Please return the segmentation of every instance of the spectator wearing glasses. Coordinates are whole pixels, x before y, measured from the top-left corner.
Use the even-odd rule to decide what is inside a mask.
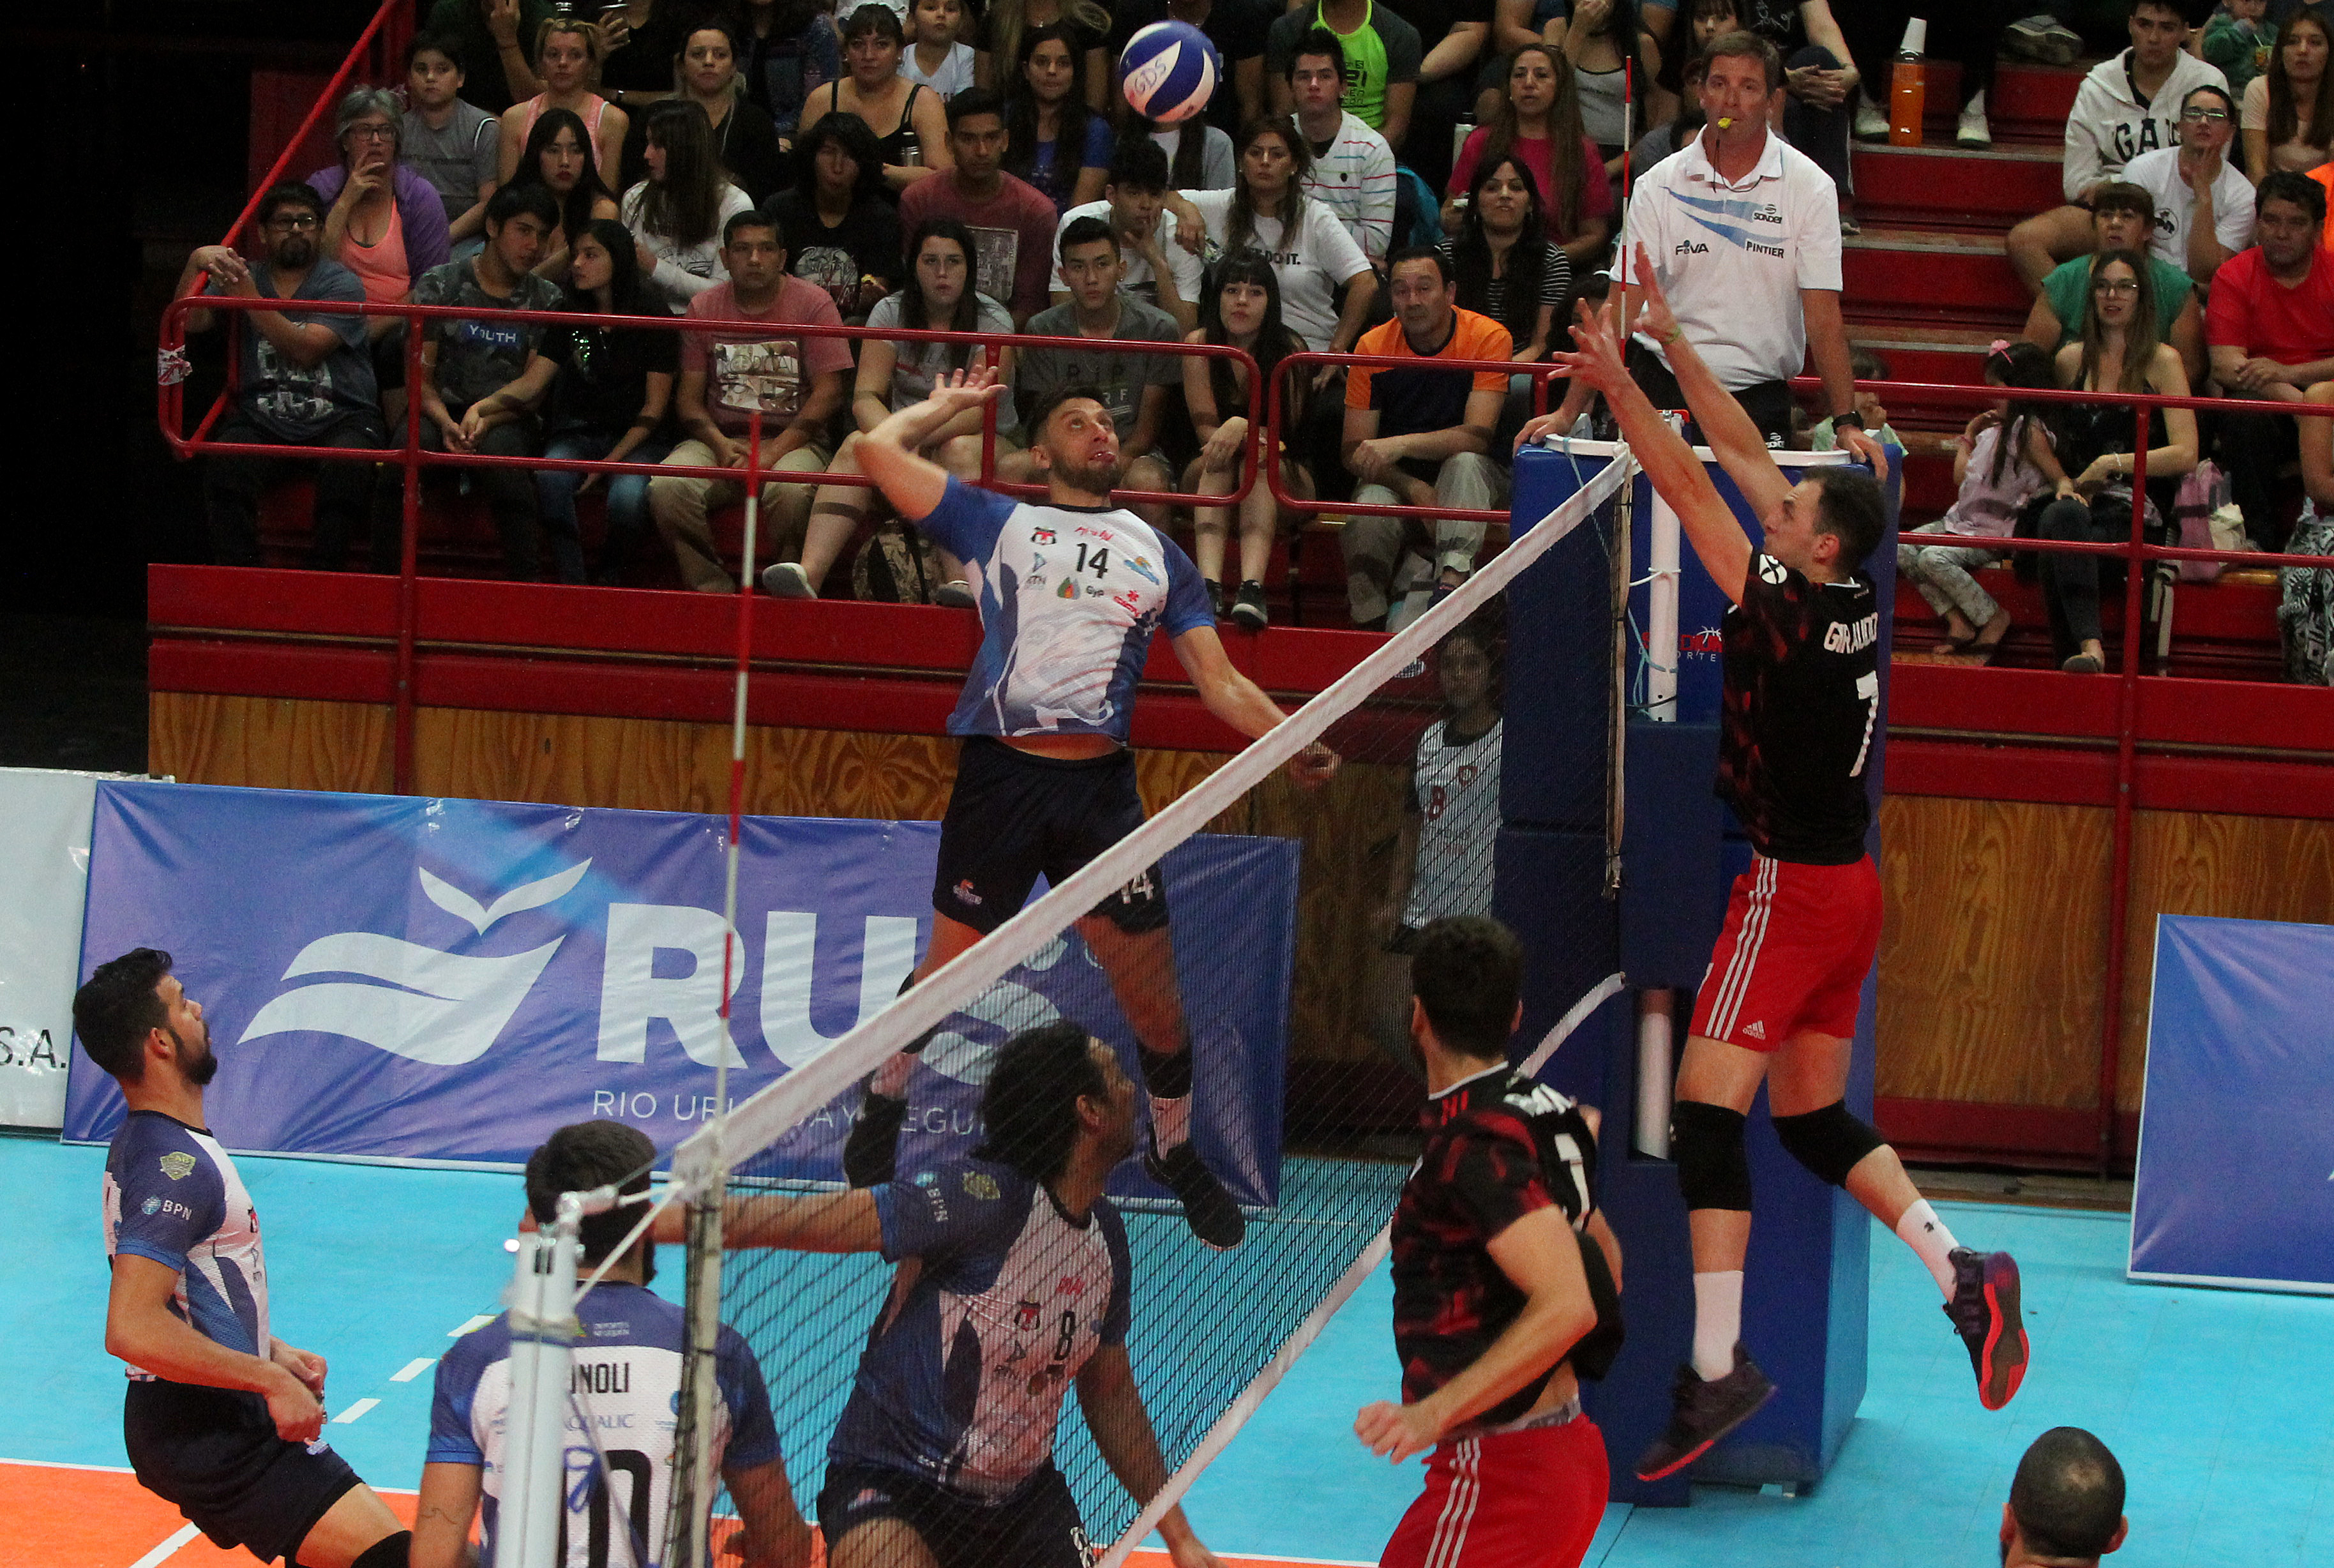
[[[400,161],[420,174],[439,192],[447,219],[449,245],[467,257],[482,245],[484,206],[497,183],[499,133],[496,117],[460,98],[466,80],[458,48],[451,41],[425,34],[419,35],[407,46],[405,75],[408,104],[400,124]]]
[[[399,161],[400,110],[393,95],[381,89],[358,86],[344,95],[335,118],[342,163],[314,171],[304,181],[327,205],[320,250],[355,274],[371,304],[391,304],[405,300],[415,278],[448,260],[448,225],[440,195],[419,172]],[[400,324],[393,318],[374,318],[367,327],[376,341],[388,335]]]
[[[2252,242],[2254,187],[2230,158],[2235,132],[2233,105],[2226,91],[2206,83],[2190,91],[2182,105],[2177,146],[2141,154],[2125,166],[2124,179],[2148,191],[2153,198],[2151,255],[2179,267],[2206,290],[2223,262]]]
[[[548,328],[538,322],[435,317],[423,324],[422,383],[414,392],[420,410],[420,442],[424,450],[526,457],[538,455],[540,425],[534,413],[556,368],[539,350]],[[442,265],[416,280],[412,299],[420,305],[542,311],[559,308],[560,289],[533,272],[557,226],[559,211],[549,191],[536,183],[504,185],[489,202],[486,220],[487,244],[475,258]],[[497,465],[476,471],[501,537],[506,577],[530,582],[538,576],[537,490],[532,472]],[[403,473],[390,468],[375,494],[376,549],[397,537]]]
[[[2095,66],[2084,79],[2065,130],[2062,187],[2068,203],[2024,221],[2012,229],[2007,240],[2007,254],[2022,281],[2038,293],[2053,266],[2081,255],[2092,238],[2088,211],[2103,183],[2121,178],[2127,163],[2140,153],[2174,146],[2180,109],[2192,89],[2207,83],[2227,89],[2222,72],[2182,50],[2189,27],[2177,0],[2133,0],[2128,26],[2131,46]]]
[[[2324,189],[2305,176],[2274,171],[2263,180],[2256,195],[2256,245],[2223,265],[2206,311],[2206,334],[2213,378],[2232,397],[2299,403],[2311,385],[2334,379],[2334,264],[2320,242],[2326,214]],[[2273,489],[2277,470],[2299,454],[2296,420],[2281,415],[2225,412],[2219,416],[2220,453],[2252,540],[2264,550],[2281,547],[2285,533]]]
[[[437,0],[429,12],[423,33],[452,42],[458,53],[468,99],[488,113],[497,115],[516,102],[529,98],[544,90],[527,50],[544,23],[553,18],[552,0]]]
[[[213,433],[218,441],[362,449],[386,445],[362,317],[286,311],[240,312],[239,367],[234,406]],[[349,270],[320,253],[325,204],[307,185],[286,183],[263,195],[256,216],[261,255],[249,262],[227,247],[201,247],[188,258],[175,294],[202,292],[236,297],[357,303],[364,297],[360,282]],[[213,558],[220,566],[260,565],[256,503],[284,460],[222,454],[207,459],[204,489]],[[311,564],[323,570],[340,567],[351,532],[364,519],[371,470],[363,463],[329,460],[317,464]],[[201,310],[185,318],[188,333],[208,330],[221,314]]]
[[[2205,369],[2203,309],[2192,280],[2179,266],[2150,253],[2147,257],[2159,338],[2178,351],[2192,385],[2203,385]],[[2086,255],[2056,266],[2046,277],[2022,332],[2024,339],[2053,352],[2069,334],[2079,334],[2089,295],[2090,255]],[[2125,250],[2147,254],[2154,232],[2154,198],[2146,189],[2119,179],[2100,186],[2090,214],[2096,252]]]

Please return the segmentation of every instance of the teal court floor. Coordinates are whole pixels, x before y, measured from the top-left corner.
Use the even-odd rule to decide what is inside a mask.
[[[2121,1215],[1967,1204],[1939,1205],[1963,1239],[2019,1254],[2035,1367],[2009,1411],[1984,1413],[1926,1273],[1891,1237],[1875,1237],[1869,1389],[1835,1468],[1809,1495],[1698,1486],[1691,1509],[1610,1509],[1587,1561],[1595,1568],[1913,1568],[1989,1561],[2015,1460],[2036,1434],[2055,1424],[2087,1426],[2119,1455],[2130,1484],[2130,1538],[2113,1568],[2294,1568],[2334,1564],[2334,1300],[2137,1285],[2123,1278],[2128,1222]],[[495,1312],[509,1260],[501,1246],[523,1203],[516,1176],[245,1157],[239,1163],[264,1222],[276,1331],[331,1360],[331,1441],[376,1486],[410,1489],[419,1480],[434,1360],[466,1323]],[[1365,1454],[1349,1434],[1354,1411],[1397,1386],[1387,1327],[1391,1293],[1382,1270],[1348,1304],[1191,1494],[1188,1508],[1201,1536],[1224,1555],[1371,1563],[1420,1484],[1416,1463],[1394,1469]],[[121,1373],[101,1348],[106,1276],[98,1216],[102,1150],[0,1138],[0,1186],[17,1195],[0,1308],[9,1371],[0,1381],[0,1461],[121,1467]]]

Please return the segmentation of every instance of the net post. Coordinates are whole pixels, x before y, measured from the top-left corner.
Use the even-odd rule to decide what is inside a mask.
[[[673,1496],[665,1562],[678,1568],[705,1568],[711,1560],[710,1512],[719,1484],[712,1461],[710,1412],[719,1395],[715,1379],[720,1318],[725,1172],[718,1172],[689,1204],[683,1364],[674,1438]]]
[[[513,1568],[555,1568],[564,1513],[564,1417],[572,1378],[572,1348],[578,1331],[574,1312],[574,1275],[581,1204],[576,1194],[562,1194],[553,1227],[520,1234],[506,1318],[511,1338],[511,1386],[505,1507],[498,1516],[498,1555]]]

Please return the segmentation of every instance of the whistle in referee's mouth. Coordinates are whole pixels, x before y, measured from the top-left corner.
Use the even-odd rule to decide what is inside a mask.
[[[1722,117],[1717,120],[1716,123],[1721,130],[1730,130],[1736,121],[1731,117]]]

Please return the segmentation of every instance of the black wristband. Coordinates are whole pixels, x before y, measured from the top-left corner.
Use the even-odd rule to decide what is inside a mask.
[[[1833,415],[1832,421],[1836,431],[1840,425],[1850,424],[1860,430],[1866,430],[1866,422],[1858,411],[1851,410]]]

